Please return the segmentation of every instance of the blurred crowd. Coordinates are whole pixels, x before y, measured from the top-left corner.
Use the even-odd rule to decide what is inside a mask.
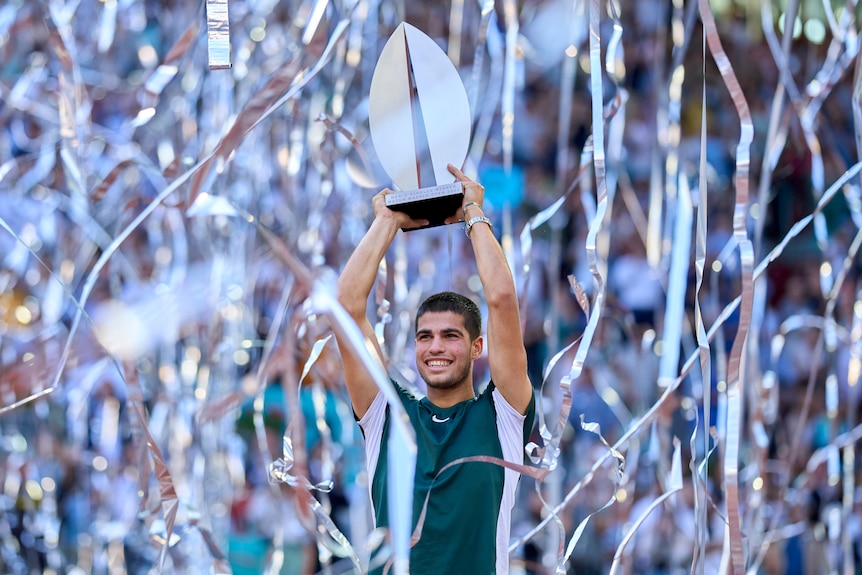
[[[0,572],[16,575],[102,573],[347,573],[368,556],[379,535],[371,530],[361,433],[349,408],[328,318],[308,303],[325,292],[369,220],[370,187],[357,184],[351,146],[313,120],[328,113],[359,135],[370,66],[351,68],[351,53],[361,38],[367,61],[400,18],[414,23],[443,45],[449,40],[450,4],[383,2],[365,19],[373,3],[360,2],[344,46],[307,90],[233,150],[216,186],[278,235],[282,243],[261,240],[250,225],[213,208],[200,218],[187,217],[191,196],[164,200],[116,246],[112,243],[176,176],[215,145],[289,50],[321,57],[320,46],[347,9],[333,2],[316,37],[301,45],[299,20],[311,18],[305,2],[230,3],[235,64],[229,76],[203,73],[201,47],[171,61],[183,33],[200,15],[161,1],[127,1],[72,4],[15,2],[0,7],[0,448]],[[728,375],[737,335],[750,327],[742,362],[744,407],[739,441],[740,524],[749,572],[765,575],[862,574],[862,463],[856,452],[860,417],[859,177],[849,179],[813,221],[807,221],[828,188],[858,161],[851,41],[859,25],[836,3],[836,26],[845,26],[847,41],[839,44],[819,3],[805,3],[786,63],[761,27],[759,2],[713,2],[721,39],[748,105],[754,129],[749,181],[740,182],[740,116],[687,3],[652,0],[621,7],[620,69],[604,75],[605,94],[591,94],[586,23],[571,35],[564,2],[522,2],[517,74],[501,79],[501,94],[512,93],[512,140],[497,109],[480,158],[468,166],[487,187],[487,212],[501,235],[518,282],[531,374],[543,415],[533,437],[540,455],[558,448],[551,472],[540,481],[524,476],[514,519],[513,574],[553,574],[562,547],[572,574],[678,575],[699,563],[706,573],[720,573],[728,539],[725,451]],[[448,288],[481,298],[465,241],[458,225],[401,234],[370,306],[391,359],[391,375],[422,392],[412,365],[412,311],[423,296]],[[659,383],[671,269],[673,199],[665,195],[671,156],[680,178],[672,185],[707,216],[702,285],[693,261],[687,271],[680,368],[698,353],[700,328],[711,331],[711,371],[690,369],[669,395]],[[757,265],[802,221],[805,225],[759,275],[751,309],[727,308],[742,293],[744,266],[733,228],[740,183],[752,194],[742,209]],[[604,102],[607,119],[609,215],[592,238],[596,183],[590,179],[593,96]],[[492,78],[510,20],[499,2],[485,39]],[[477,5],[465,8],[463,76],[482,21]],[[768,138],[782,70],[790,82],[777,136]],[[570,387],[564,384],[586,334],[594,328],[585,363]],[[284,247],[318,275],[310,286],[279,252]],[[600,27],[605,49],[615,29],[610,9]],[[674,467],[678,443],[684,482],[672,495]],[[674,107],[675,58],[685,72]],[[157,111],[152,121],[140,119],[149,102]]]

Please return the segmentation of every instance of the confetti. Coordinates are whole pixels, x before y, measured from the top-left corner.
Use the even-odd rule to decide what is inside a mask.
[[[335,298],[335,277],[370,221],[372,195],[387,181],[369,139],[370,82],[385,41],[403,21],[429,36],[454,65],[468,97],[471,129],[465,171],[518,193],[487,192],[487,206],[514,274],[540,413],[522,466],[489,457],[477,459],[522,473],[510,544],[513,572],[651,572],[659,566],[691,573],[765,571],[793,545],[819,545],[823,558],[818,573],[859,570],[862,295],[857,269],[862,238],[862,84],[856,3],[658,1],[546,0],[395,4],[369,1],[148,3],[141,0],[37,3],[13,0],[0,7],[0,486],[1,565],[14,575],[35,570],[144,573],[324,570],[333,573],[363,571],[373,556],[400,573],[424,522],[410,526],[415,437],[397,416],[390,464],[404,489],[392,495],[392,532],[371,526],[362,440],[346,398],[332,335],[337,332],[361,354],[393,410],[400,406],[387,375],[423,392],[412,358],[413,311],[424,296],[447,288],[481,299],[461,232],[443,227],[399,235],[377,275],[371,312],[377,337],[390,361],[384,374],[365,352],[365,340]]]

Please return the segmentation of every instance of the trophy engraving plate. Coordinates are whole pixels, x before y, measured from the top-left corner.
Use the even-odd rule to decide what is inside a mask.
[[[401,211],[416,219],[426,219],[430,221],[428,227],[443,225],[445,219],[457,213],[461,206],[463,198],[463,185],[457,181],[450,184],[413,190],[390,193],[385,196],[387,206],[394,210]]]

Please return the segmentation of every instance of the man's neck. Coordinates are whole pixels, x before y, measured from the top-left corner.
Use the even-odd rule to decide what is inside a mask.
[[[431,403],[440,408],[447,408],[462,402],[475,398],[475,395],[473,390],[472,381],[467,380],[462,384],[454,388],[444,390],[428,387],[426,391],[426,396]]]

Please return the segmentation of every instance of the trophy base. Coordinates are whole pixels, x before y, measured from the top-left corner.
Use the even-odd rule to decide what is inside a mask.
[[[429,225],[414,229],[420,229],[444,225],[444,220],[449,217],[455,215],[462,204],[464,191],[461,182],[457,181],[450,184],[391,193],[385,196],[386,204],[390,209],[403,212],[415,219],[425,219],[429,220]]]

